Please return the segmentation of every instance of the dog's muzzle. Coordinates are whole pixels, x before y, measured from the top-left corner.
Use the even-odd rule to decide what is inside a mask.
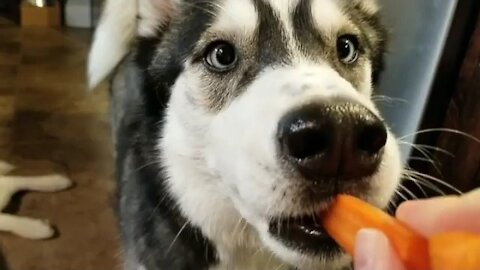
[[[284,159],[307,180],[332,179],[345,181],[365,178],[375,173],[379,166],[387,139],[387,131],[383,122],[373,113],[365,107],[359,104],[350,102],[337,101],[326,103],[313,103],[294,110],[285,115],[281,120],[278,127],[279,150]]]
[[[286,161],[287,171],[295,171],[294,181],[307,188],[308,192],[299,192],[297,198],[303,197],[310,198],[310,207],[315,207],[315,203],[328,203],[335,195],[346,191],[353,186],[356,193],[361,193],[361,186],[368,186],[369,179],[376,173],[382,160],[384,150],[387,140],[387,130],[382,120],[364,106],[350,101],[337,101],[325,103],[314,103],[292,110],[283,117],[279,123],[277,134],[279,152],[282,159]],[[297,216],[282,216],[272,219],[269,225],[269,232],[283,242],[287,246],[315,253],[321,251],[333,254],[340,249],[323,229],[318,212]]]

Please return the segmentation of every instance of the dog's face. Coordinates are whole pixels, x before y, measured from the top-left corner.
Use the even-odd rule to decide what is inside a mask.
[[[227,247],[242,246],[269,250],[281,260],[302,268],[312,268],[327,264],[330,270],[344,262],[342,254],[321,228],[319,215],[338,193],[353,194],[381,207],[386,206],[399,180],[401,165],[396,141],[385,125],[371,99],[373,79],[378,71],[383,54],[384,34],[378,21],[376,4],[371,0],[231,0],[185,1],[175,3],[173,15],[151,67],[152,74],[171,91],[163,130],[158,142],[170,189],[184,215],[216,243]]]

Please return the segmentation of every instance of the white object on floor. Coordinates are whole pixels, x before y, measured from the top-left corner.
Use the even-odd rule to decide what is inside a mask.
[[[62,191],[72,186],[71,180],[61,175],[51,175],[26,177],[22,176],[6,176],[7,173],[14,169],[14,166],[5,162],[0,161],[0,210],[3,210],[8,204],[14,194],[20,191],[28,191],[51,192]],[[21,217],[8,214],[0,213],[0,231],[12,233],[21,237],[35,240],[51,238],[54,234],[54,230],[48,222],[41,220],[25,217]]]

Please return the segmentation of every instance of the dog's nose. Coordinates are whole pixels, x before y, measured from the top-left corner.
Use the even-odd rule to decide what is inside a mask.
[[[279,124],[277,135],[282,156],[290,163],[305,177],[310,180],[333,179],[359,179],[373,174],[379,166],[387,139],[387,131],[385,125],[378,117],[365,107],[359,104],[347,102],[338,102],[331,104],[312,104],[292,111],[283,117]]]

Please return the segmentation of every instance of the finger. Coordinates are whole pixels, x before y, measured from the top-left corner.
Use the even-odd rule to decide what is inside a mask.
[[[356,241],[354,264],[354,270],[383,270],[387,269],[394,270],[405,270],[405,269],[398,258],[393,248],[385,235],[378,231],[369,229],[363,229],[357,234]]]
[[[415,201],[404,202],[397,211],[396,215],[398,219],[406,223],[423,235],[430,236],[433,234],[451,231],[465,231],[475,233],[480,233],[480,188],[462,196],[452,196]]]

